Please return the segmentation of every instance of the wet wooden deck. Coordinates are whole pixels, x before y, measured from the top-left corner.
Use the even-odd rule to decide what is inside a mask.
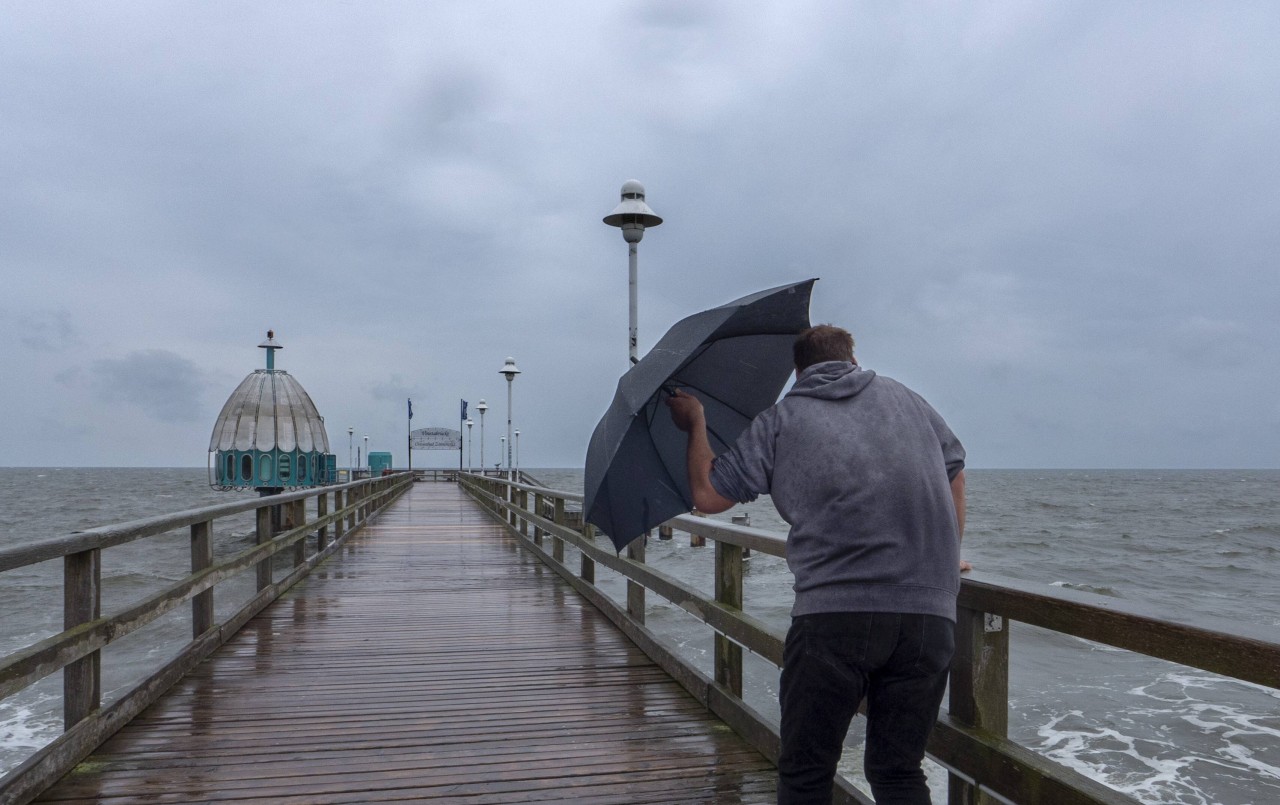
[[[597,802],[773,802],[776,773],[770,764],[712,716],[556,576],[527,554],[453,484],[420,483],[328,562],[254,621],[38,801],[114,803],[182,803],[237,800],[279,803],[343,803],[442,800],[469,803],[552,801]]]

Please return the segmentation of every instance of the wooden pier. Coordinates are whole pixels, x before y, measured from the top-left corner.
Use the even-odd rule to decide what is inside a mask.
[[[644,540],[633,542],[624,557],[573,513],[582,496],[546,488],[523,476],[517,480],[447,471],[373,478],[106,526],[0,551],[0,573],[60,560],[64,573],[64,630],[0,658],[0,699],[62,673],[64,732],[0,778],[0,805],[37,801],[110,803],[246,801],[315,803],[400,801],[748,803],[774,800],[778,726],[743,696],[744,657],[781,666],[783,633],[745,610],[745,552],[784,556],[783,535],[686,514],[666,522],[714,555],[714,571],[706,580],[684,580],[645,560]],[[1280,691],[1280,644],[1273,629],[1154,611],[1132,602],[973,573],[962,581],[949,697],[929,744],[930,757],[947,770],[949,805],[1007,802],[1073,805],[1135,805],[1131,798],[1008,738],[1011,620]],[[190,572],[116,611],[102,612],[102,554],[139,540],[184,540],[190,535]],[[102,649],[181,607],[190,607],[191,641],[132,686],[102,697]],[[713,671],[708,674],[646,624],[647,596],[659,597],[702,622],[714,634]],[[215,556],[211,536],[253,511],[257,539]],[[870,803],[852,780],[836,777],[836,802]],[[625,578],[625,599],[614,600],[595,581],[606,572]],[[255,582],[248,600],[223,582],[238,578]]]
[[[295,587],[247,623],[241,631],[37,800],[41,802],[170,803],[241,801],[332,803],[444,800],[474,803],[552,800],[590,802],[773,802],[776,773],[769,762],[719,721],[553,572],[521,549],[512,534],[452,483],[418,483]]]

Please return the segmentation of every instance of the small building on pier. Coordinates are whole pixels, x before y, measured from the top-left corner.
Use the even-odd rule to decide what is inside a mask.
[[[321,486],[336,481],[336,457],[329,452],[329,444],[323,418],[302,385],[286,372],[275,368],[274,352],[283,347],[274,340],[274,331],[268,331],[267,340],[258,346],[266,351],[266,368],[256,370],[246,377],[226,401],[215,424],[210,443],[210,486],[219,490],[256,489],[263,495],[276,493],[285,489]]]

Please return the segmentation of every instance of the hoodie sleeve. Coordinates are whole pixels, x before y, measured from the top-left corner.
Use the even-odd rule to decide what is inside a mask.
[[[938,438],[946,468],[947,475],[949,480],[954,480],[957,474],[965,468],[966,451],[958,439],[940,415],[922,398],[916,395],[923,407],[934,431]]]
[[[727,499],[743,503],[754,501],[759,495],[770,491],[774,461],[774,410],[770,409],[756,417],[731,448],[714,460],[711,473],[712,485],[718,493]]]

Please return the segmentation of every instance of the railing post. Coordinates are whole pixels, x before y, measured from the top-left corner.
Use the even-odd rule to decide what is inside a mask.
[[[627,584],[627,609],[631,618],[641,624],[645,623],[645,588],[640,584],[628,579]],[[641,563],[645,562],[645,549],[648,537],[647,533],[632,541],[627,547],[627,555],[629,559]]]
[[[344,533],[344,518],[340,516],[335,519],[333,535],[335,542],[340,541]],[[334,513],[336,514],[344,508],[344,493],[341,489],[333,491],[334,501]]]
[[[64,556],[64,629],[69,629],[97,619],[101,613],[101,550],[96,548]],[[101,698],[101,651],[96,651],[67,665],[63,668],[64,696],[64,730],[69,729],[99,707]]]
[[[663,541],[668,541],[673,539],[673,527],[665,525],[660,525],[658,529],[659,539]]]
[[[743,605],[743,548],[717,539],[715,546],[715,563],[716,567],[715,600],[725,606],[741,610]],[[715,680],[730,690],[741,699],[743,680],[743,663],[741,646],[717,632],[714,639],[715,657]]]
[[[512,529],[516,529],[518,516],[514,510],[517,500],[517,490],[508,483],[505,487],[505,498],[510,506],[507,512],[507,520]]]
[[[328,494],[323,492],[316,496],[317,515],[317,519],[323,519],[328,513]],[[328,544],[328,525],[321,525],[317,531],[317,552],[321,552],[325,550]]]
[[[272,505],[263,505],[256,510],[256,542],[260,545],[270,541],[273,535],[272,522]],[[256,564],[256,576],[257,590],[261,591],[272,584],[272,569],[273,557],[269,556]]]
[[[193,574],[212,566],[213,560],[211,534],[212,520],[190,525],[191,551],[191,567]],[[197,639],[213,626],[214,612],[213,589],[211,588],[196,595],[192,600],[192,638]]]
[[[534,502],[534,512],[542,518],[545,504],[545,497],[540,493],[535,493]],[[533,532],[533,540],[536,545],[542,545],[542,540],[543,530],[535,525]]]
[[[730,518],[734,524],[748,526],[750,525],[750,518],[749,514],[744,514],[740,515],[734,515]],[[743,547],[742,550],[742,558],[745,559],[750,558],[751,553],[749,548]]]
[[[595,562],[584,551],[580,555],[580,576],[582,580],[590,584],[595,584]],[[589,542],[594,541],[595,533],[595,526],[589,523],[584,522],[581,529],[582,536]]]
[[[556,497],[554,505],[554,522],[558,525],[565,526],[565,500],[561,497]],[[562,564],[564,560],[564,540],[557,535],[553,537],[553,559]]]
[[[528,490],[519,490],[519,504],[522,510],[528,511]],[[520,515],[520,531],[523,536],[528,537],[528,520],[526,516]]]
[[[346,495],[345,506],[350,509],[347,518],[347,524],[346,531],[350,532],[355,530],[356,524],[357,510],[355,505],[358,498],[357,490],[354,488],[347,488]]]
[[[1007,737],[1008,721],[1008,676],[1009,634],[1008,623],[1003,617],[961,607],[957,609],[956,648],[951,668],[948,709],[951,716],[963,724],[981,729],[996,736]],[[973,786],[952,775],[949,782],[948,805],[982,805],[993,801]]]
[[[301,499],[289,503],[289,520],[293,529],[302,526],[306,521],[305,500]],[[305,539],[300,539],[294,543],[293,558],[293,563],[296,568],[305,562],[305,552],[306,546]]]

